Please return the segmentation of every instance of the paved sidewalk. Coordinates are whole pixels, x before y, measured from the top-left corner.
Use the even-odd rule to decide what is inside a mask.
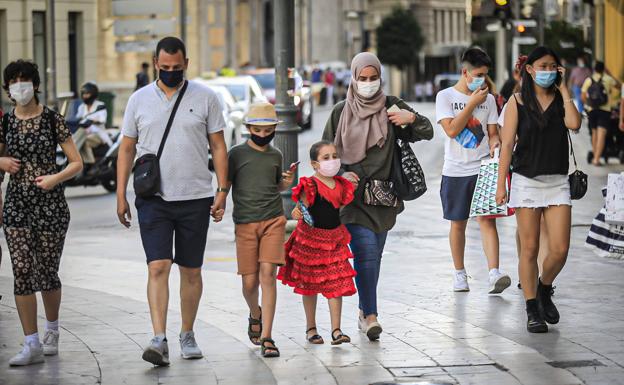
[[[448,224],[440,219],[439,175],[428,175],[429,193],[408,205],[388,239],[379,286],[380,319],[385,331],[380,341],[371,344],[356,326],[357,296],[345,299],[342,330],[351,336],[354,343],[335,347],[329,346],[330,330],[326,301],[319,299],[318,326],[327,343],[316,347],[305,340],[305,320],[300,297],[280,284],[274,337],[283,355],[280,359],[263,360],[258,350],[246,337],[246,306],[240,293],[240,278],[236,275],[232,221],[211,227],[204,275],[204,292],[195,328],[205,359],[187,362],[180,358],[177,338],[179,323],[178,272],[173,268],[168,332],[172,361],[170,368],[154,368],[141,360],[142,347],[149,343],[151,328],[145,294],[146,268],[136,226],[127,231],[115,223],[113,200],[106,196],[71,199],[72,212],[90,212],[95,219],[76,218],[69,236],[61,269],[64,292],[61,321],[61,354],[40,365],[24,368],[9,368],[6,361],[19,350],[22,337],[11,293],[12,281],[7,253],[0,270],[0,385],[46,384],[158,384],[351,385],[384,382],[515,385],[624,385],[624,262],[599,258],[583,247],[588,226],[601,204],[600,188],[608,171],[619,168],[592,169],[588,197],[574,204],[572,246],[567,266],[559,278],[554,299],[563,315],[560,323],[541,336],[526,333],[524,302],[517,283],[514,218],[499,220],[502,268],[511,274],[514,286],[498,296],[487,296],[487,269],[476,224],[471,222],[468,232],[466,261],[472,292],[452,293],[452,265],[447,240]],[[440,154],[420,152],[431,163]]]

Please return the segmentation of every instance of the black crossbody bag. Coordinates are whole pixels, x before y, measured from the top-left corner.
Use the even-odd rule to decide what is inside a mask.
[[[133,167],[134,177],[133,181],[135,193],[138,197],[147,198],[154,196],[160,191],[160,185],[161,179],[159,163],[165,144],[178,108],[188,86],[188,81],[185,82],[175,102],[159,147],[157,154],[146,154],[137,159]]]

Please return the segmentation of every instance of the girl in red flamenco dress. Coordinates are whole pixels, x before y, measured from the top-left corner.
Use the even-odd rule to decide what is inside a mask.
[[[353,256],[349,248],[350,235],[346,228],[340,221],[339,210],[353,200],[354,186],[344,178],[336,175],[340,168],[340,160],[333,142],[321,141],[311,146],[310,157],[312,166],[316,172],[313,177],[302,177],[293,191],[293,198],[298,204],[293,213],[293,218],[300,220],[285,246],[286,264],[279,269],[278,277],[284,284],[294,287],[294,292],[302,295],[307,324],[306,337],[311,344],[324,344],[323,338],[318,334],[316,326],[316,313],[317,295],[321,294],[328,299],[332,328],[332,346],[350,342],[350,337],[341,332],[342,296],[350,296],[356,293],[353,278],[356,274],[349,261]]]

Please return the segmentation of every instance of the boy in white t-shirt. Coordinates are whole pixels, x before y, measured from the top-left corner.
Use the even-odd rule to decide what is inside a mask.
[[[470,48],[462,55],[462,76],[455,86],[440,91],[436,98],[436,118],[446,134],[445,143],[445,154],[440,194],[443,208],[444,218],[452,222],[449,237],[452,257],[455,266],[454,291],[469,291],[464,261],[465,241],[465,232],[469,216],[470,206],[480,166],[481,160],[493,154],[495,148],[500,146],[497,124],[498,114],[495,100],[485,85],[485,78],[492,64],[487,54],[479,48]],[[500,293],[512,283],[509,276],[499,271],[499,242],[495,219],[478,218],[484,250],[488,261],[489,273],[490,294]]]

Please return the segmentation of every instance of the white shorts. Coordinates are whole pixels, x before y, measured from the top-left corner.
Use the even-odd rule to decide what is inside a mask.
[[[563,205],[567,205],[571,206],[570,187],[567,175],[550,175],[538,176],[534,178],[528,178],[518,174],[513,174],[511,183],[510,198],[508,206],[512,208],[543,208],[551,206]]]

